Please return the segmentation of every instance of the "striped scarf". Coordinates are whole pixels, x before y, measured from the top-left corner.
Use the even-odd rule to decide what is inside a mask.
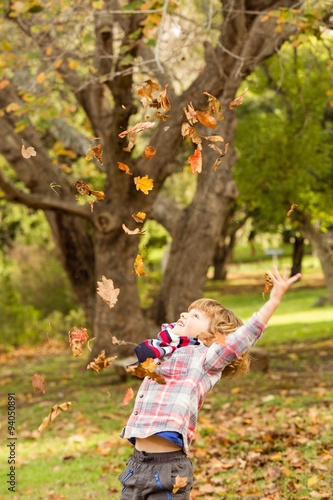
[[[168,324],[163,324],[162,329],[158,334],[156,339],[148,339],[138,344],[134,349],[140,364],[149,358],[159,358],[172,353],[178,348],[185,347],[191,345],[200,345],[201,343],[197,338],[184,336],[180,337],[172,333],[172,330],[177,323],[172,323]]]

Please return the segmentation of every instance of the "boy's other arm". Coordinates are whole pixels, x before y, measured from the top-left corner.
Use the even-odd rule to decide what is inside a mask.
[[[299,273],[289,278],[289,266],[286,267],[282,276],[279,273],[276,267],[277,266],[273,266],[274,273],[267,271],[273,283],[273,287],[270,293],[270,297],[268,301],[261,307],[257,314],[259,318],[263,323],[267,324],[269,320],[275,311],[278,307],[284,295],[290,286],[301,278],[301,274]]]

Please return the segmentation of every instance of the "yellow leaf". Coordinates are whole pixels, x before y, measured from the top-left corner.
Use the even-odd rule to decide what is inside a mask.
[[[54,64],[54,68],[56,68],[56,69],[60,67],[63,62],[63,59],[59,58],[61,59],[57,59]]]
[[[52,52],[53,52],[53,48],[52,46],[48,46],[45,51],[45,55],[47,56],[51,56]]]
[[[148,175],[143,176],[145,177],[141,177],[139,176],[134,178],[134,180],[136,187],[137,190],[141,190],[143,193],[147,195],[149,191],[153,189],[153,179],[149,178]]]
[[[12,111],[17,111],[21,108],[20,107],[17,103],[13,102],[12,102],[8,104],[5,109],[7,113],[14,112]]]
[[[147,274],[145,273],[143,261],[142,257],[139,253],[135,259],[133,273],[138,275],[139,276],[147,276]]]
[[[318,481],[318,476],[311,476],[307,481],[307,486],[310,487],[314,486]]]

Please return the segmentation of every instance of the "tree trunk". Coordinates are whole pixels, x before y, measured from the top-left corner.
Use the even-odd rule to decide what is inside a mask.
[[[304,239],[303,237],[295,236],[294,239],[293,250],[292,265],[291,272],[291,276],[293,276],[298,273],[302,273],[302,261],[304,254]]]
[[[301,231],[304,237],[310,241],[314,252],[320,261],[328,291],[327,302],[333,303],[333,249],[326,234],[322,232],[313,224],[311,222],[308,217],[303,215]]]

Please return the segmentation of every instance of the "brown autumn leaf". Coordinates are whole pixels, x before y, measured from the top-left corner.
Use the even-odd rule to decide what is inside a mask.
[[[228,151],[229,143],[226,143],[225,146],[224,152],[219,148],[214,148],[215,145],[212,144],[208,145],[217,151],[218,149],[219,154],[218,158],[215,161],[213,167],[212,165],[212,170],[215,171],[218,167],[221,162],[222,158],[226,155]]]
[[[125,406],[129,404],[130,400],[134,398],[134,392],[132,388],[127,388],[125,394],[125,395],[122,402],[122,406]]]
[[[198,134],[194,127],[193,127],[188,123],[184,122],[181,127],[181,133],[183,137],[189,136],[194,144],[196,144],[199,146],[201,146],[202,142],[202,140],[200,136]]]
[[[122,138],[129,134],[138,133],[144,130],[151,128],[155,126],[155,122],[145,121],[147,122],[142,122],[138,123],[133,127],[118,134],[119,137]]]
[[[125,173],[129,175],[133,175],[132,172],[131,172],[129,167],[125,164],[121,162],[117,162],[118,166],[119,169],[123,171],[125,171]]]
[[[154,91],[159,91],[160,87],[158,83],[149,79],[145,81],[144,85],[138,89],[137,93],[141,96],[153,100],[153,95],[152,95]]]
[[[265,273],[265,280],[264,291],[263,289],[262,296],[264,300],[265,298],[266,293],[268,293],[270,289],[273,285],[273,282],[271,278],[268,274],[269,273]]]
[[[113,345],[137,345],[136,343],[130,342],[123,340],[119,340],[117,337],[113,336],[112,335],[111,340]]]
[[[105,350],[102,350],[97,357],[98,358],[94,358],[94,360],[87,365],[87,369],[92,369],[97,373],[101,370],[102,370],[106,369],[108,365],[110,365],[116,358],[117,360],[117,356],[110,357],[106,357]]]
[[[160,93],[158,99],[161,105],[162,109],[166,110],[167,111],[171,109],[171,104],[169,99],[166,94],[169,84],[166,84],[165,86]]]
[[[68,335],[69,339],[69,343],[72,349],[72,352],[75,357],[81,356],[83,352],[83,347],[82,349],[83,344],[87,341],[88,337],[88,333],[86,328],[82,327],[80,328],[74,327],[69,331]]]
[[[187,107],[183,107],[183,110],[189,123],[189,124],[193,125],[198,121],[197,114],[192,103],[193,102],[190,102]]]
[[[156,149],[154,147],[150,146],[146,146],[143,154],[141,155],[144,157],[148,159],[149,161],[156,153]]]
[[[209,110],[212,115],[215,115],[217,120],[223,120],[223,117],[221,104],[218,99],[214,96],[207,92],[203,92],[203,94],[207,96],[208,100]]]
[[[144,235],[146,232],[146,230],[142,230],[138,228],[133,229],[135,230],[131,230],[124,224],[122,224],[122,227],[125,233],[131,235]]]
[[[41,432],[60,414],[65,411],[66,411],[70,408],[71,404],[71,402],[66,402],[59,405],[55,405],[51,408],[50,412],[39,427],[38,426],[38,431]]]
[[[296,207],[297,209],[297,204],[293,203],[292,203],[290,208],[288,212],[287,211],[287,216],[290,216],[291,214],[295,209]]]
[[[173,486],[172,493],[172,494],[176,493],[179,489],[184,487],[187,485],[188,479],[187,477],[182,477],[178,475],[177,475],[175,479],[175,482]]]
[[[131,152],[131,151],[135,144],[137,137],[137,133],[133,132],[128,135],[128,143],[127,147],[124,147],[123,150],[127,152]]]
[[[134,268],[132,272],[137,275],[143,277],[147,276],[147,274],[145,273],[143,260],[142,255],[138,254],[134,262]]]
[[[197,147],[193,155],[188,156],[188,160],[191,166],[192,173],[198,172],[199,174],[202,170],[202,155],[201,151],[199,147]]]
[[[202,111],[196,111],[197,117],[200,123],[210,128],[216,128],[217,124],[215,117],[210,114],[210,111],[206,110]]]
[[[104,196],[104,192],[100,191],[93,190],[91,187],[82,180],[77,180],[74,185],[79,194],[84,195],[94,196],[97,200],[103,200],[105,195]]]
[[[101,143],[96,146],[88,149],[85,159],[88,161],[95,157],[101,165],[103,165],[103,161],[102,154],[103,152]]]
[[[113,308],[117,301],[120,290],[119,288],[114,288],[113,280],[112,279],[108,279],[104,276],[102,276],[102,281],[97,281],[97,294],[107,303],[110,308]]]
[[[33,389],[36,391],[34,392],[40,392],[43,394],[45,394],[47,385],[44,378],[41,374],[37,373],[35,373],[32,378],[32,381],[31,381]]]
[[[229,109],[233,109],[233,108],[242,104],[243,100],[245,95],[248,90],[248,88],[246,88],[243,92],[243,93],[239,95],[239,96],[229,103]]]
[[[146,213],[142,212],[138,212],[134,214],[132,214],[133,219],[138,223],[142,223],[144,222],[146,217]]]
[[[32,156],[36,156],[37,154],[34,147],[31,146],[26,148],[24,144],[22,144],[21,153],[24,158],[28,159],[32,157]]]
[[[154,115],[158,120],[162,121],[166,121],[169,117],[170,119],[170,115],[164,114],[157,111],[153,113],[155,114]]]
[[[158,383],[163,385],[167,383],[166,382],[162,374],[155,373],[155,371],[158,366],[155,362],[153,358],[148,358],[143,362],[136,365],[131,365],[126,368],[127,372],[135,375],[140,378],[143,378],[147,376],[154,380]]]

